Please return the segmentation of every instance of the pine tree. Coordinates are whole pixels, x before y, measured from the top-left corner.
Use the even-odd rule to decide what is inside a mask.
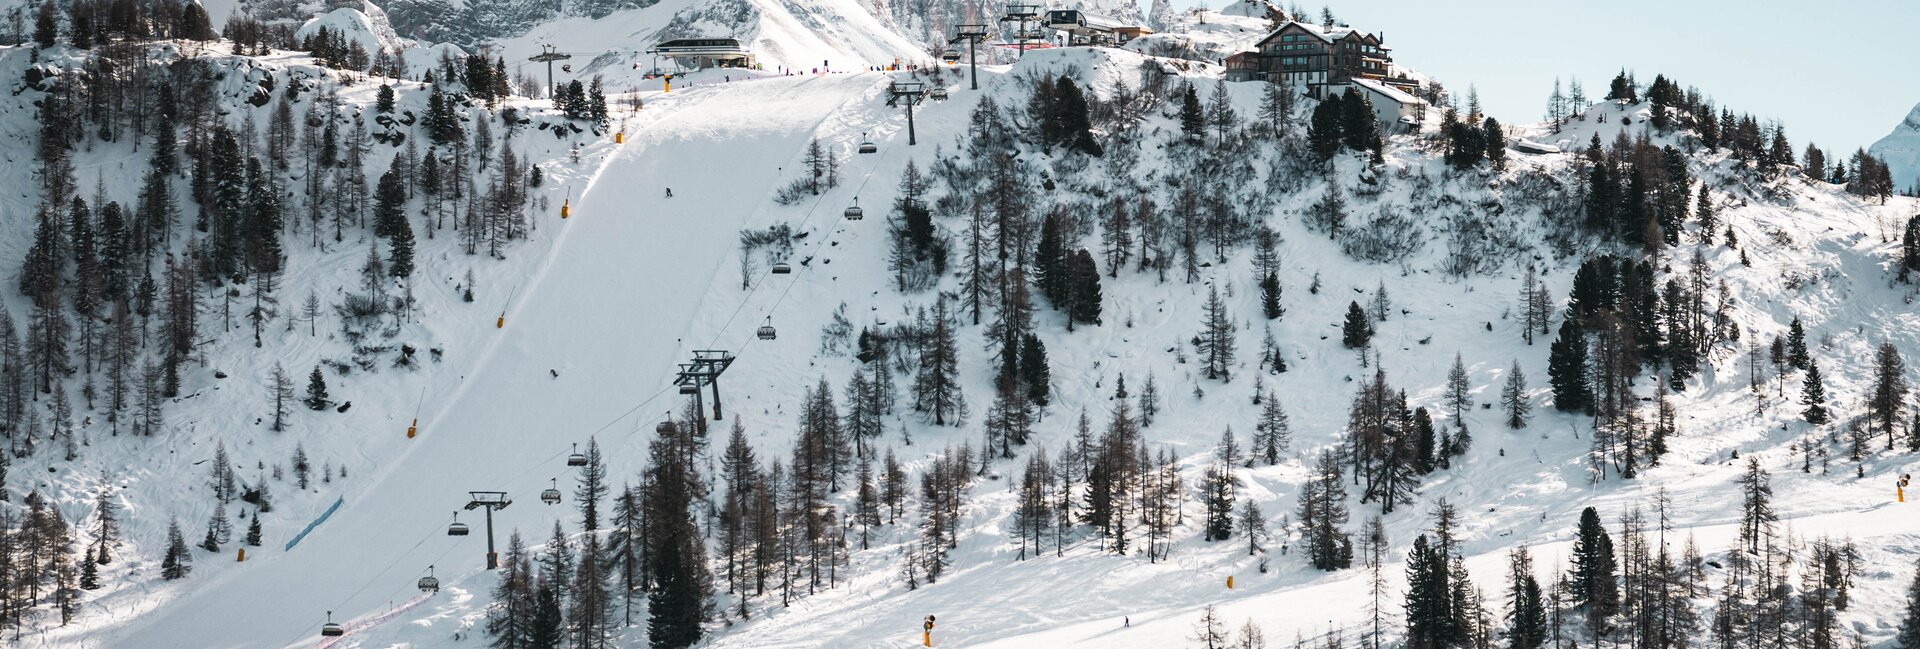
[[[1820,371],[1816,363],[1809,361],[1806,367],[1806,374],[1802,388],[1801,402],[1805,407],[1802,413],[1804,419],[1810,424],[1821,425],[1829,422],[1829,414],[1824,405],[1826,398]]]
[[[931,324],[930,339],[921,353],[918,371],[914,384],[914,409],[932,416],[935,425],[947,425],[950,420],[957,425],[964,407],[964,396],[958,383],[958,352],[954,334],[950,326],[945,298],[936,301],[934,319]]]
[[[1811,361],[1806,343],[1805,333],[1800,320],[1797,316],[1790,323],[1789,332],[1786,343],[1787,347],[1787,362],[1794,369],[1803,370],[1807,369]]]
[[[1593,395],[1588,379],[1587,340],[1578,318],[1570,317],[1563,320],[1556,340],[1551,344],[1548,370],[1555,408],[1565,412],[1582,411],[1591,411],[1593,404]]]
[[[271,430],[277,432],[284,431],[287,427],[287,418],[290,413],[295,394],[292,380],[280,364],[276,363],[269,377],[269,400],[271,411]]]
[[[1231,463],[1217,462],[1205,469],[1200,486],[1202,500],[1205,508],[1204,536],[1207,541],[1226,540],[1230,538],[1234,527],[1233,504],[1236,479],[1232,474]]]
[[[1464,413],[1470,410],[1474,404],[1468,375],[1461,354],[1456,351],[1456,356],[1450,369],[1447,381],[1443,391],[1443,401],[1453,412],[1455,426],[1464,434],[1467,428],[1464,418]]]
[[[1045,345],[1036,334],[1028,333],[1023,338],[1023,344],[1020,356],[1022,360],[1020,365],[1021,381],[1026,391],[1026,400],[1036,406],[1045,407],[1049,403],[1051,396],[1051,375]]]
[[[1206,117],[1194,86],[1190,83],[1185,85],[1181,94],[1179,118],[1182,133],[1190,140],[1197,140],[1203,135],[1206,128]]]
[[[1309,562],[1317,569],[1328,571],[1350,568],[1352,557],[1351,537],[1342,527],[1347,522],[1349,514],[1345,504],[1347,493],[1342,479],[1339,459],[1330,449],[1322,452],[1311,477],[1301,490],[1300,503],[1296,518],[1306,545]]]
[[[215,498],[223,504],[232,502],[239,494],[236,479],[232,469],[232,464],[224,445],[224,440],[216,440],[216,447],[213,461],[213,465],[210,469],[210,484]]]
[[[1426,649],[1444,649],[1456,646],[1457,630],[1454,626],[1455,614],[1450,580],[1449,559],[1444,547],[1435,547],[1424,533],[1415,539],[1406,559],[1407,585],[1405,608],[1406,643],[1409,648]]]
[[[1288,416],[1275,392],[1269,391],[1263,400],[1261,413],[1255,425],[1255,434],[1252,452],[1271,466],[1278,463],[1281,452],[1289,449],[1291,442],[1291,430]]]
[[[488,609],[483,631],[491,638],[489,646],[493,649],[531,649],[529,642],[535,607],[535,590],[525,544],[518,530],[514,530],[510,536],[506,551],[500,565],[500,577],[492,592],[495,605]]]
[[[179,528],[177,520],[169,520],[168,537],[165,553],[161,565],[161,571],[163,579],[172,580],[186,577],[191,571],[191,554]]]
[[[95,524],[92,531],[93,537],[93,545],[87,558],[89,562],[107,566],[112,560],[110,549],[115,545],[120,533],[121,523],[117,505],[109,488],[103,487],[95,496]]]
[[[1547,625],[1546,604],[1542,599],[1542,590],[1534,574],[1534,567],[1529,548],[1523,545],[1509,551],[1509,600],[1507,616],[1508,630],[1508,649],[1537,649],[1545,644],[1548,631]]]
[[[1203,329],[1194,339],[1195,352],[1202,358],[1205,368],[1203,372],[1206,378],[1225,380],[1229,378],[1230,366],[1233,362],[1235,345],[1233,323],[1216,286],[1210,287],[1209,296],[1203,311]]]
[[[1229,636],[1225,624],[1217,614],[1214,605],[1210,604],[1205,607],[1201,620],[1196,623],[1194,639],[1200,649],[1229,649]]]
[[[601,501],[606,498],[610,488],[606,481],[606,470],[596,438],[590,436],[588,444],[584,454],[587,464],[580,468],[573,500],[581,513],[581,529],[590,536],[600,529],[600,513]]]
[[[1745,472],[1735,481],[1742,493],[1743,511],[1740,527],[1740,541],[1745,544],[1750,554],[1758,554],[1762,537],[1771,538],[1773,525],[1778,519],[1771,505],[1772,493],[1769,474],[1761,466],[1757,457],[1748,455]]]
[[[1573,547],[1573,569],[1569,576],[1571,596],[1575,602],[1585,605],[1590,619],[1599,620],[1609,617],[1618,611],[1620,603],[1616,574],[1616,562],[1613,543],[1594,507],[1587,507],[1582,511]]]
[[[1907,599],[1899,625],[1894,646],[1898,649],[1920,649],[1920,571],[1916,571],[1913,579],[1907,591]]]
[[[648,596],[649,608],[648,634],[650,646],[656,649],[680,649],[700,641],[712,586],[707,570],[700,529],[692,516],[701,482],[693,462],[695,444],[691,426],[669,426],[651,443],[647,506],[647,540],[649,572],[656,582]]]
[[[1346,347],[1354,349],[1366,348],[1374,331],[1367,315],[1357,302],[1353,300],[1349,306],[1342,328],[1342,342]]]
[[[1222,144],[1226,142],[1238,120],[1238,115],[1232,107],[1232,103],[1224,80],[1217,80],[1209,101],[1205,117],[1207,121],[1215,132],[1217,141]]]
[[[1894,429],[1908,390],[1904,372],[1904,361],[1897,347],[1889,341],[1884,341],[1877,349],[1874,376],[1874,385],[1868,397],[1868,410],[1870,418],[1878,422],[1887,440],[1887,450],[1893,450],[1895,443]]]
[[[1248,543],[1249,556],[1254,556],[1264,552],[1263,543],[1269,538],[1270,534],[1263,514],[1257,502],[1254,498],[1249,497],[1243,501],[1237,524],[1239,531]]]
[[[309,380],[306,392],[307,395],[303,402],[311,410],[320,411],[325,410],[329,404],[329,395],[323,373],[319,365],[315,365],[309,376]]]
[[[1502,393],[1502,405],[1506,415],[1506,422],[1509,427],[1516,430],[1526,427],[1532,405],[1525,395],[1527,387],[1526,378],[1516,358],[1509,371]]]
[[[1073,323],[1101,325],[1102,297],[1099,272],[1090,251],[1082,248],[1073,255],[1068,273],[1070,289],[1072,293],[1069,311],[1070,331]]]

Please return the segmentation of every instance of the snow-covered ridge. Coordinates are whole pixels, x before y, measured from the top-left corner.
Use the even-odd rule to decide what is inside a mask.
[[[1920,190],[1920,104],[1918,104],[1892,132],[1870,146],[1868,151],[1888,165],[1895,186],[1899,191]]]

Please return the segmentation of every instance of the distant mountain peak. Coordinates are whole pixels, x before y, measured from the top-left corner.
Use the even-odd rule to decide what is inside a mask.
[[[1869,147],[1869,152],[1887,163],[1895,185],[1898,189],[1920,188],[1920,103],[1916,105],[1892,132]]]

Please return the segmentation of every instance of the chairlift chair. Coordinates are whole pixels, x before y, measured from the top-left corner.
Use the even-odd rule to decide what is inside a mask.
[[[950,64],[955,64],[961,59],[960,54],[956,51],[950,51],[948,52],[944,52],[941,56],[943,62]]]
[[[331,621],[331,611],[327,611],[327,620],[323,625],[321,631],[321,636],[326,637],[338,637],[344,635],[344,628],[339,624]]]
[[[569,455],[567,459],[567,466],[574,467],[582,467],[588,464],[586,456],[577,451],[577,443],[573,445],[574,452]]]
[[[700,386],[696,383],[689,382],[679,386],[679,393],[689,395],[698,394],[700,391]]]
[[[844,213],[844,217],[849,220],[862,220],[864,216],[863,208],[859,207],[857,203],[857,197],[854,197],[854,204],[846,209]]]
[[[791,266],[785,261],[774,263],[771,270],[772,274],[790,274],[792,271]]]
[[[454,515],[454,520],[450,525],[447,531],[447,536],[465,536],[469,534],[469,530],[468,526],[457,521],[457,510]]]
[[[859,154],[872,154],[877,152],[877,146],[871,141],[865,139],[865,134],[863,131],[863,140],[857,149]]]
[[[771,319],[769,315],[765,324],[758,328],[757,333],[757,337],[761,340],[773,340],[777,338],[777,331],[771,324]]]
[[[424,592],[436,592],[440,586],[439,581],[433,574],[434,567],[429,565],[429,575],[420,578],[417,585],[419,589]]]
[[[540,497],[543,502],[549,505],[559,504],[563,498],[561,493],[557,488],[557,478],[551,480],[552,486],[548,489],[542,491]]]
[[[660,421],[655,428],[657,434],[665,434],[673,432],[674,426],[673,422],[669,421]]]
[[[948,98],[948,93],[945,87],[936,87],[928,93],[930,97],[936,100],[944,100]]]

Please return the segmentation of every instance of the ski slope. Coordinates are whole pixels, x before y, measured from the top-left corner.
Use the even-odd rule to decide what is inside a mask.
[[[420,436],[346,494],[345,506],[289,553],[269,547],[242,567],[195,585],[163,609],[117,633],[108,646],[234,648],[313,644],[325,610],[341,622],[382,611],[412,595],[415,580],[432,563],[443,583],[491,586],[491,578],[466,579],[482,569],[485,527],[480,512],[461,512],[474,533],[464,539],[444,536],[450,513],[468,501],[467,490],[507,490],[515,502],[495,515],[494,528],[502,552],[509,532],[519,528],[532,545],[543,540],[555,517],[573,517],[572,507],[546,507],[536,497],[552,477],[571,477],[562,463],[570,445],[596,433],[604,447],[640,449],[674,399],[649,400],[666,389],[686,336],[688,327],[723,260],[678,251],[726,249],[712,242],[733,240],[743,217],[765,202],[781,160],[805,147],[812,126],[880,81],[880,74],[770,79],[717,85],[654,103],[651,117],[590,181],[551,251],[526,280],[498,332],[491,313],[483,322],[441,323],[492,339],[462,376],[433,384]],[[451,630],[417,624],[368,630],[398,640],[446,639]],[[675,198],[663,200],[664,187],[681,187]]]

